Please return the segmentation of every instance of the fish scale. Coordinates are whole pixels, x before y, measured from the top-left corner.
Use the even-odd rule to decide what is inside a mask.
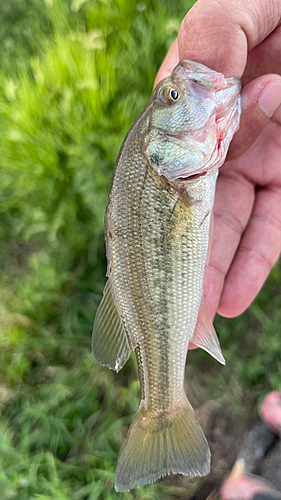
[[[170,76],[158,84],[150,100],[128,133],[119,154],[114,171],[106,214],[106,241],[108,265],[108,280],[96,317],[93,334],[93,353],[100,363],[118,371],[129,357],[131,350],[135,350],[141,387],[141,403],[130,428],[117,465],[115,487],[117,491],[128,491],[137,481],[139,487],[172,472],[195,476],[207,475],[210,467],[210,451],[204,434],[195,417],[194,412],[184,392],[184,379],[186,356],[190,340],[224,363],[224,359],[204,301],[203,290],[204,273],[210,240],[210,228],[218,168],[223,162],[231,139],[238,126],[240,113],[239,81],[226,78],[195,62],[182,61]]]

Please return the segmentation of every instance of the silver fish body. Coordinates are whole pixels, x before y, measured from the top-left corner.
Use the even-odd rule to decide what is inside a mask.
[[[210,452],[207,442],[184,392],[184,374],[187,351],[190,340],[214,355],[219,361],[223,362],[219,344],[206,310],[203,294],[204,271],[208,253],[210,228],[218,168],[223,163],[231,137],[238,127],[239,117],[239,82],[233,79],[225,80],[222,75],[214,72],[197,63],[183,61],[175,69],[172,75],[158,85],[145,109],[130,130],[122,146],[114,172],[106,215],[106,236],[108,267],[108,280],[95,322],[93,336],[93,351],[97,361],[117,371],[123,367],[132,349],[136,351],[141,387],[141,404],[130,428],[117,466],[115,487],[117,491],[128,491],[137,481],[139,487],[172,472],[195,476],[206,475],[210,467]]]

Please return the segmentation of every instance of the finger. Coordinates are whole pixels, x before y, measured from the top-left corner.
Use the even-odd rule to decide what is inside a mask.
[[[281,391],[275,391],[268,394],[265,398],[260,408],[259,412],[261,417],[268,427],[276,434],[281,436]]]
[[[267,124],[270,118],[277,109],[281,103],[281,77],[277,75],[266,75],[256,79],[245,86],[242,91],[241,96],[242,111],[239,131],[236,133],[230,146],[227,158],[228,160],[236,158],[244,153],[253,144]]]
[[[179,61],[178,44],[177,39],[176,39],[171,46],[159,70],[155,80],[154,87],[163,79],[170,75],[175,67],[178,63]]]
[[[280,25],[261,43],[249,52],[248,57],[247,66],[242,78],[242,84],[244,85],[250,81],[262,75],[273,73],[281,75],[281,25]]]
[[[218,309],[219,314],[228,317],[232,317],[242,313],[250,304],[261,288],[266,278],[279,256],[281,247],[281,214],[280,210],[281,200],[281,187],[269,187],[261,189],[257,191],[255,203],[251,217],[245,232],[242,238],[234,260],[224,282],[224,286]]]
[[[254,202],[254,198],[255,194],[253,184],[249,182],[242,176],[231,170],[231,162],[229,162],[221,169],[217,184],[214,208],[214,231],[209,262],[206,268],[204,282],[204,288],[207,304],[211,317],[215,315],[224,284],[224,280],[240,241],[241,236],[249,220]]]
[[[220,492],[222,500],[238,500],[236,499],[249,500],[259,499],[264,500],[277,500],[280,496],[278,491],[274,489],[270,482],[254,474],[245,474],[246,464],[243,458],[236,461],[231,474],[224,482],[221,488]]]
[[[245,69],[247,58],[247,52],[255,47],[273,31],[280,21],[281,13],[281,0],[277,0],[273,2],[267,2],[260,0],[253,2],[246,0],[238,0],[234,3],[230,0],[199,0],[186,15],[179,30],[178,42],[180,59],[190,59],[198,61],[215,70],[224,73],[226,77],[234,76],[241,77]]]

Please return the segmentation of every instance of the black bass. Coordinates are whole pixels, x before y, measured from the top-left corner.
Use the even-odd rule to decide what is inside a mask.
[[[141,403],[131,426],[117,466],[115,484],[116,491],[129,491],[137,481],[139,487],[173,472],[193,476],[207,475],[210,469],[210,453],[208,444],[184,391],[185,363],[189,342],[203,348],[224,364],[218,340],[206,307],[203,294],[203,282],[209,244],[212,213],[218,169],[223,163],[231,140],[239,125],[240,111],[240,81],[233,78],[225,79],[223,75],[193,61],[181,61],[172,74],[157,85],[148,103],[127,134],[118,157],[113,176],[105,220],[108,269],[104,294],[96,315],[93,334],[93,353],[99,363],[117,371],[125,364],[132,350],[136,352],[141,388]]]

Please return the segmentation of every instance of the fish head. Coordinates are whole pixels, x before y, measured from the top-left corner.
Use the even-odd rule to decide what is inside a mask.
[[[241,82],[235,78],[225,78],[223,74],[213,71],[201,64],[192,61],[184,60],[177,65],[172,74],[160,82],[155,89],[146,109],[144,120],[146,127],[143,137],[143,151],[151,167],[160,175],[164,175],[169,181],[195,179],[219,168],[224,162],[231,139],[239,127],[240,115],[240,98]]]

